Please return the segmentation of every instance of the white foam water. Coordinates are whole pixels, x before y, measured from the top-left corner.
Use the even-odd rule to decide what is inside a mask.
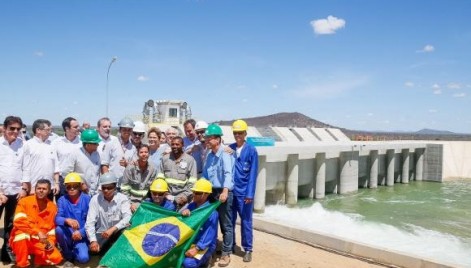
[[[289,208],[279,205],[267,206],[264,213],[257,216],[268,220],[304,230],[334,235],[341,238],[366,244],[370,246],[382,248],[413,255],[440,262],[453,263],[461,267],[471,267],[471,243],[453,235],[446,234],[409,224],[400,228],[390,225],[365,221],[363,216],[356,214],[348,214],[324,209],[322,205],[315,202],[312,206],[303,208]]]

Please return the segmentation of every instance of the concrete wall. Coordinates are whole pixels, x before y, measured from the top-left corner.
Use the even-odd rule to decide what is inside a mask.
[[[280,204],[296,205],[298,197],[322,198],[328,193],[342,194],[355,192],[360,188],[375,188],[382,185],[392,186],[396,183],[407,183],[411,180],[426,180],[441,181],[441,172],[442,168],[440,144],[434,145],[415,142],[362,142],[348,142],[322,143],[318,145],[308,145],[298,141],[293,143],[286,143],[282,146],[268,147],[258,147],[260,166],[258,180],[264,183],[258,183],[255,198],[255,211],[263,211],[265,204]]]

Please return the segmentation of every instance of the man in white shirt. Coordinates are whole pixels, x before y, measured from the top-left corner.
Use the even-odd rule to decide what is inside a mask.
[[[87,129],[82,132],[81,137],[81,147],[73,150],[66,159],[64,165],[64,174],[66,175],[72,172],[78,173],[83,180],[82,187],[82,191],[92,196],[96,194],[98,190],[98,179],[100,175],[101,161],[99,153],[97,151],[98,145],[100,141],[99,135],[97,131],[93,129]]]
[[[106,173],[101,175],[99,183],[102,191],[98,194],[92,197],[89,205],[89,209],[85,226],[86,232],[90,242],[90,251],[104,256],[106,252],[118,238],[124,230],[124,228],[128,226],[132,215],[130,207],[130,201],[124,194],[117,192],[117,180],[111,173]]]
[[[34,121],[32,128],[34,137],[26,142],[24,146],[23,177],[22,182],[27,183],[27,187],[28,193],[35,194],[30,190],[35,188],[36,182],[40,179],[45,179],[51,182],[52,190],[48,197],[51,201],[55,195],[59,192],[59,165],[56,151],[54,147],[48,139],[51,129],[51,121],[44,119],[38,119]]]
[[[0,137],[0,219],[5,209],[4,224],[4,242],[1,251],[1,261],[7,263],[14,261],[12,258],[12,251],[8,243],[11,230],[13,226],[13,219],[16,206],[19,199],[27,195],[26,189],[27,185],[21,183],[22,175],[23,149],[23,140],[19,136],[23,124],[21,118],[16,116],[7,116],[4,121],[5,132],[3,137]]]
[[[99,119],[97,123],[97,130],[100,136],[101,141],[100,142],[97,150],[100,155],[101,158],[103,158],[103,154],[107,146],[107,144],[113,141],[117,141],[118,140],[116,136],[111,135],[112,125],[111,126],[111,121],[108,117],[104,117],[100,119]]]
[[[81,147],[80,136],[79,138],[80,131],[80,127],[79,123],[74,117],[68,117],[63,120],[62,125],[64,132],[64,136],[56,139],[52,143],[53,147],[54,146],[57,153],[57,157],[59,162],[60,177],[59,175],[60,191],[56,198],[59,199],[62,195],[66,194],[65,186],[64,182],[64,178],[67,174],[64,173],[65,164],[66,160],[70,155],[74,151]]]
[[[102,169],[102,174],[109,172],[113,174],[117,178],[119,187],[126,167],[129,163],[137,159],[137,152],[136,147],[132,144],[131,139],[131,134],[134,127],[134,122],[132,119],[125,117],[118,124],[119,128],[119,132],[118,141],[110,142],[107,144],[105,149],[102,155],[101,161]]]

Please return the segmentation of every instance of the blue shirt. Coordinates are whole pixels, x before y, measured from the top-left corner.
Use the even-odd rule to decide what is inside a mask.
[[[55,220],[56,226],[61,226],[68,227],[73,234],[74,230],[69,226],[65,226],[65,219],[69,218],[77,220],[79,224],[79,230],[82,238],[87,238],[85,229],[85,225],[89,208],[89,204],[91,197],[84,193],[80,193],[79,199],[77,204],[73,204],[70,199],[68,195],[65,195],[59,198],[57,202],[58,211]]]
[[[201,173],[203,168],[203,154],[204,148],[199,140],[195,136],[195,140],[191,141],[188,137],[184,137],[183,139],[184,145],[184,149],[183,147],[184,152],[189,153],[195,159],[197,167],[197,173]],[[191,153],[188,152],[191,150]]]
[[[241,196],[247,198],[253,199],[255,194],[256,183],[258,170],[258,154],[256,148],[252,145],[245,142],[243,146],[239,156],[235,153],[237,149],[237,145],[238,144],[234,143],[229,146],[234,152],[235,159],[234,172],[234,187],[233,194],[236,196]]]
[[[218,218],[218,214],[217,210],[214,210],[206,221],[203,225],[199,230],[194,240],[194,244],[201,250],[206,250],[207,248],[210,255],[216,250],[217,240]],[[197,205],[193,202],[186,207],[191,211],[195,210]],[[200,207],[204,207],[210,205],[209,201],[207,201]]]
[[[228,188],[228,190],[232,190],[234,185],[233,180],[232,174],[234,165],[233,160],[234,157],[228,153],[224,151],[223,145],[220,146],[217,152],[210,151],[207,156],[203,170],[203,177],[209,180],[212,184],[213,188]]]
[[[149,161],[155,166],[157,170],[157,174],[161,172],[160,167],[160,163],[163,155],[165,151],[169,146],[166,144],[161,144],[157,150],[153,151],[149,151],[150,156],[149,157]]]

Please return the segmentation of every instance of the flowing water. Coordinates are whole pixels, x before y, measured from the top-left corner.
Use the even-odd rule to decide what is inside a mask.
[[[280,205],[268,206],[261,217],[311,231],[329,234],[370,245],[444,262],[453,263],[461,267],[471,267],[471,180],[455,180],[442,183],[413,181],[409,184],[396,184],[392,187],[382,186],[376,189],[360,189],[357,193],[345,195],[327,195],[325,199],[320,201],[306,200],[299,200],[297,208],[289,208]]]

